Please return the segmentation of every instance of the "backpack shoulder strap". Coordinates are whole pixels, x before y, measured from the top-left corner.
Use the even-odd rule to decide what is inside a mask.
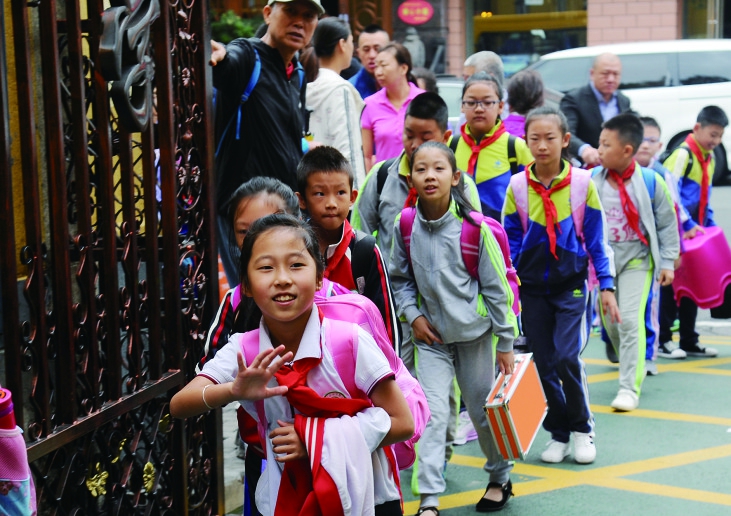
[[[527,231],[529,210],[528,201],[528,176],[529,172],[527,168],[523,174],[516,174],[511,177],[510,182],[510,186],[512,190],[517,211],[520,219],[524,235]]]
[[[517,174],[519,170],[518,169],[517,157],[516,148],[516,136],[510,133],[508,136],[507,148],[508,154],[508,160],[510,165],[511,177]]]
[[[253,48],[255,56],[255,62],[250,79],[240,99],[240,104],[237,112],[236,139],[240,140],[240,133],[242,113],[242,105],[247,102],[247,101],[254,89],[259,79],[261,72],[261,60],[258,51],[254,46]]]
[[[376,245],[376,240],[373,236],[357,230],[355,230],[355,235],[351,255],[351,268],[353,279],[359,294],[363,294],[363,288],[364,284],[359,284],[357,279],[362,277],[364,282],[370,271],[370,266],[373,260],[374,253],[374,249]]]
[[[240,346],[247,367],[249,367],[253,362],[259,352],[259,330],[257,329],[241,334],[239,341]]]
[[[410,242],[416,215],[416,207],[407,207],[402,210],[399,225],[405,248],[408,261],[411,263],[410,250]]]
[[[357,325],[349,322],[326,318],[327,327],[324,342],[333,358],[334,365],[345,387],[352,398],[367,398],[367,395],[357,388],[355,381],[357,350]]]
[[[400,157],[396,157],[387,160],[383,162],[378,170],[377,175],[377,192],[379,199],[384,187],[386,181],[388,177],[388,171]]]
[[[643,179],[647,188],[651,200],[654,203],[655,190],[656,186],[656,179],[655,175],[656,173],[654,170],[643,167],[641,169],[643,175]]]
[[[451,150],[455,153],[456,153],[459,141],[460,141],[461,136],[459,135],[453,135],[450,141],[449,146]]]
[[[586,200],[590,182],[592,177],[592,173],[586,170],[578,168],[572,168],[571,174],[570,191],[570,205],[574,224],[577,234],[582,242],[584,241],[583,227],[584,217],[586,206]]]
[[[463,218],[460,239],[460,246],[463,260],[469,274],[475,279],[479,279],[479,256],[480,240],[482,223],[485,217],[482,213],[474,211],[469,214],[478,225],[474,225],[465,218]]]
[[[677,149],[682,149],[688,154],[688,158],[686,166],[683,177],[688,177],[693,167],[694,162],[695,158],[693,154],[690,150],[684,142]]]

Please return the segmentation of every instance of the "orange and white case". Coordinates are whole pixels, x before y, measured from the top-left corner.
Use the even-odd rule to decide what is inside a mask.
[[[515,355],[515,366],[513,374],[505,376],[500,372],[484,406],[493,438],[500,453],[506,460],[525,459],[547,412],[547,402],[533,358],[533,353]]]

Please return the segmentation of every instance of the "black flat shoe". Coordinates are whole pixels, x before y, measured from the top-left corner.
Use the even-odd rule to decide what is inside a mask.
[[[500,501],[495,501],[487,499],[483,496],[476,505],[476,512],[493,512],[501,510],[507,503],[509,499],[513,494],[512,489],[512,483],[509,479],[505,484],[501,484],[494,482],[490,482],[487,486],[485,493],[486,494],[489,489],[493,487],[497,487],[501,489],[502,493],[502,497]]]
[[[437,507],[431,506],[427,506],[423,507],[420,507],[418,511],[415,516],[419,516],[423,514],[428,511],[433,511],[435,514],[435,516],[439,516],[439,511]]]

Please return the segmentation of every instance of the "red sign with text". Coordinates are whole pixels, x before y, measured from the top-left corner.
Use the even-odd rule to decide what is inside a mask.
[[[420,25],[429,21],[432,17],[434,13],[434,9],[430,3],[424,0],[408,0],[399,5],[397,12],[399,19],[408,24],[413,25]]]

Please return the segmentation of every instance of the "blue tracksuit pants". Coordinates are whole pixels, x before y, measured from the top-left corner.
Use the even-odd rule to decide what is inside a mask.
[[[585,287],[547,295],[534,295],[521,291],[523,329],[535,361],[548,402],[548,413],[542,425],[556,441],[568,442],[571,432],[594,433],[593,416],[589,408],[589,396],[584,367],[580,355],[587,341],[587,322],[586,314],[587,292]]]

